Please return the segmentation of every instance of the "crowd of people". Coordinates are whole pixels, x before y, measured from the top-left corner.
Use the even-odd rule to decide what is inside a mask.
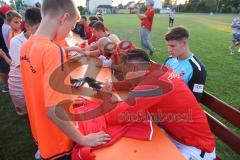
[[[170,55],[163,64],[158,64],[151,61],[150,57],[156,50],[151,43],[150,37],[154,16],[154,1],[146,0],[147,10],[144,14],[135,13],[141,22],[140,32],[142,49],[128,40],[121,40],[117,35],[112,33],[104,23],[103,13],[88,18],[80,15],[72,0],[44,0],[41,9],[33,7],[27,8],[23,17],[9,6],[5,6],[0,9],[1,17],[1,25],[0,76],[3,83],[3,92],[9,92],[18,115],[28,117],[33,138],[38,148],[35,159],[79,160],[96,158],[90,151],[112,144],[119,139],[124,136],[142,140],[151,140],[151,122],[156,122],[187,160],[212,160],[216,158],[214,137],[210,130],[208,122],[203,110],[199,103],[203,93],[207,74],[204,65],[189,49],[189,41],[190,33],[186,27],[180,26],[172,28],[164,35]],[[79,95],[78,99],[73,95],[63,93],[72,93],[73,88],[69,86],[64,88],[61,81],[69,71],[69,66],[84,56],[91,57],[99,60],[95,67],[105,67],[109,68],[118,81],[99,83],[92,77],[74,81],[74,89],[82,86],[82,81],[87,81],[91,87],[95,89],[103,101],[99,115],[90,119],[74,120],[69,117],[64,108],[66,99],[74,102],[72,105],[84,112],[99,105]],[[119,121],[119,117],[126,113],[135,114],[142,112],[149,117],[143,121]],[[80,43],[68,45],[66,38],[71,31],[78,35],[84,41]],[[122,101],[112,101],[113,91],[125,91],[130,94]],[[239,18],[233,21],[234,35],[234,47],[238,35],[239,27]],[[167,119],[159,116],[159,112],[166,114],[181,115],[176,119]],[[173,25],[174,11],[171,12],[169,25]],[[60,119],[55,110],[66,118],[64,120]],[[57,69],[58,75],[53,76]],[[185,118],[180,116],[190,114]],[[24,19],[24,26],[21,24]],[[104,111],[111,108],[108,112]]]

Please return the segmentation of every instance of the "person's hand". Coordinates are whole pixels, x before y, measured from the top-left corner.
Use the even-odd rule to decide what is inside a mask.
[[[96,147],[100,145],[103,145],[109,142],[111,139],[110,135],[109,135],[104,132],[100,132],[96,133],[92,133],[85,136],[84,137],[83,143],[80,145],[85,146],[92,147]]]
[[[0,50],[0,57],[4,58],[6,55],[6,54],[1,48]]]
[[[105,80],[104,84],[103,82],[103,87],[101,89],[102,92],[112,93],[112,83],[111,83],[107,80]]]
[[[77,46],[71,46],[73,47],[68,47],[64,48],[66,52],[70,53],[71,52],[77,52],[81,53],[83,50],[81,47]]]

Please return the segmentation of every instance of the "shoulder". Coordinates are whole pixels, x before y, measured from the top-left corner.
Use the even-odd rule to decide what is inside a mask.
[[[26,40],[26,38],[25,38],[23,33],[21,33],[16,36],[12,38],[11,43],[11,44],[15,44],[24,43]]]
[[[174,60],[176,59],[172,56],[169,56],[165,61],[164,63],[165,65],[173,61]]]
[[[193,57],[189,59],[189,61],[194,71],[205,72],[206,70],[204,64],[195,56],[193,56]]]

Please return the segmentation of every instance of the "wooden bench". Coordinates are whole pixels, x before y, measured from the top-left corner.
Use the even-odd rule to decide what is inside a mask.
[[[228,104],[220,100],[216,97],[212,95],[205,91],[201,100],[201,103],[208,108],[233,125],[238,128],[240,128],[240,111]],[[204,112],[206,113],[209,123],[211,129],[214,134],[234,151],[238,154],[240,155],[240,135],[236,133],[228,127],[215,118],[209,113],[206,111]],[[215,160],[221,160],[221,157],[217,157],[217,159]]]

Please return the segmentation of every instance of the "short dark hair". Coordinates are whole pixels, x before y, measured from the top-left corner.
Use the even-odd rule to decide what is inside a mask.
[[[105,32],[105,26],[104,25],[101,21],[97,21],[93,26],[94,29],[98,31],[102,31]]]
[[[104,22],[104,20],[102,16],[98,16],[99,21]]]
[[[41,14],[41,12],[39,8],[35,7],[30,7],[32,8],[28,8],[25,12],[25,22],[32,26],[40,23],[42,19]]]
[[[94,21],[94,20],[98,21],[98,18],[95,16],[90,16],[89,19],[89,21]]]
[[[87,17],[85,16],[81,16],[81,19],[85,19],[83,20],[87,21]]]
[[[126,54],[121,58],[121,62],[124,63],[128,62],[126,61],[137,60],[143,62],[150,62],[150,59],[148,55],[145,50],[141,49],[131,49],[129,50],[128,50]]]
[[[182,26],[178,26],[180,27],[175,27],[173,28],[165,34],[165,39],[166,41],[173,40],[181,40],[186,38],[187,39],[189,38],[190,34],[187,28],[186,28]]]
[[[98,21],[94,20],[89,23],[89,27],[91,27],[92,29],[93,25]]]

